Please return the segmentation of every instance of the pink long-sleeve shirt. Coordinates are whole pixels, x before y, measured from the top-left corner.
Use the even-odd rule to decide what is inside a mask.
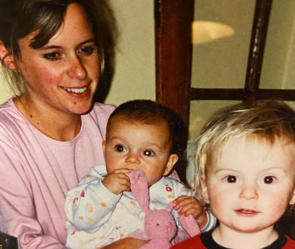
[[[82,124],[80,132],[73,140],[65,142],[53,140],[36,129],[18,110],[11,99],[0,106],[0,231],[18,237],[20,248],[27,249],[44,248],[48,249],[52,248],[56,249],[65,248],[65,223],[64,204],[66,193],[78,183],[90,170],[91,166],[104,163],[101,144],[104,138],[107,120],[114,107],[110,105],[96,103],[90,113],[82,116]]]

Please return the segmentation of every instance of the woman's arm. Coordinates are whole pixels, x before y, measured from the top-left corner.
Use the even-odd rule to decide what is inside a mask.
[[[35,207],[35,202],[33,196],[33,192],[28,179],[27,175],[15,153],[15,148],[11,148],[11,150],[4,150],[3,147],[7,146],[0,142],[0,156],[1,160],[0,165],[0,180],[1,184],[0,191],[0,231],[7,234],[17,237],[18,242],[22,249],[34,249],[38,248],[55,249],[64,249],[65,247],[61,241],[49,235],[44,235],[45,232],[40,223],[37,219],[38,215],[43,215],[37,213]]]
[[[118,241],[104,247],[102,248],[105,249],[137,249],[146,244],[148,242],[146,241],[134,238],[125,238],[123,239]]]

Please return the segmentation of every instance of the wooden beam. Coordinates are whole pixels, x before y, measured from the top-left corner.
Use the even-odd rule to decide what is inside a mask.
[[[186,134],[182,137],[186,147],[189,119],[189,108],[190,110],[189,92],[191,77],[192,40],[192,26],[194,11],[194,0],[155,0],[155,22],[156,66],[156,100],[161,103],[169,107],[182,117],[184,123]],[[181,180],[186,184],[186,157],[185,155],[176,163],[175,168]]]
[[[295,90],[277,89],[260,89],[257,91],[256,98],[258,100],[263,100],[270,99],[274,100],[291,101],[295,101]]]
[[[190,99],[191,101],[196,100],[241,100],[245,99],[246,94],[244,89],[214,89],[208,88],[210,89],[200,88],[191,88],[190,91]],[[277,89],[257,89],[255,92],[255,100],[276,100],[291,101],[295,101],[295,90]]]
[[[189,92],[191,77],[192,37],[192,26],[194,11],[194,0],[155,0],[155,12],[156,62],[156,100],[161,103],[171,108],[183,118],[186,125],[188,125],[189,119]]]
[[[245,89],[245,97],[244,101],[251,103],[254,103],[256,99],[256,94],[259,88],[260,79],[263,60],[264,51],[267,33],[272,2],[272,0],[257,0],[255,10],[253,22],[252,32],[249,52],[247,70],[246,74]]]
[[[245,93],[244,89],[222,89],[220,88],[216,89],[208,88],[210,89],[198,88],[191,88],[190,91],[190,100],[240,100],[242,101],[245,97]]]

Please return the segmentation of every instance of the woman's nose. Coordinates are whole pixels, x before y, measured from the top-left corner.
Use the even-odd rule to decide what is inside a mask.
[[[253,199],[257,199],[258,197],[257,186],[254,184],[243,184],[242,189],[241,187],[240,198],[241,198],[249,200]]]
[[[78,56],[72,56],[74,57],[70,58],[69,62],[68,75],[72,78],[76,78],[80,80],[82,80],[86,78],[87,74],[86,69],[85,69],[81,60]]]
[[[139,155],[138,155],[135,153],[129,153],[127,156],[125,161],[127,162],[125,163],[132,164],[136,164],[140,163],[140,160]]]

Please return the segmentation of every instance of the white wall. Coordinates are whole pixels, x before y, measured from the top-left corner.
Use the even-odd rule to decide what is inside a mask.
[[[121,33],[117,54],[117,60],[115,77],[109,94],[106,100],[107,103],[111,103],[117,105],[128,100],[141,98],[145,98],[155,100],[155,65],[154,42],[153,1],[141,0],[111,0],[118,22],[119,29]]]

